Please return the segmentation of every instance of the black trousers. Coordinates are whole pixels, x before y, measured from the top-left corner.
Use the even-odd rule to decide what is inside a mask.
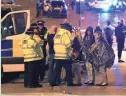
[[[24,85],[25,87],[32,86],[37,86],[38,84],[39,73],[38,69],[41,68],[39,66],[40,60],[35,61],[25,62],[24,61],[25,66],[24,79]]]
[[[61,73],[61,68],[64,67],[66,72],[66,76],[67,84],[70,85],[68,84],[73,84],[72,75],[72,64],[71,66],[72,62],[69,60],[65,60],[55,59],[55,63],[56,63],[52,76],[51,84],[56,84],[57,81]]]
[[[124,46],[125,38],[120,38],[122,39],[117,39],[118,47],[118,58],[120,61],[122,54],[122,53]]]
[[[39,75],[41,81],[45,80],[44,79],[45,73],[45,65],[46,59],[45,58],[40,61],[40,62]]]

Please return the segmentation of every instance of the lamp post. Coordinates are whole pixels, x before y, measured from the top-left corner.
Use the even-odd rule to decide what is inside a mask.
[[[81,27],[82,23],[82,18],[83,20],[82,16],[84,12],[85,8],[84,10],[84,4],[85,6],[84,0],[76,0],[76,13],[79,14],[79,26],[81,30],[82,25]]]

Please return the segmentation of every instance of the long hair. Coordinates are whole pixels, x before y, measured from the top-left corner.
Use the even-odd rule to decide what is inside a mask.
[[[90,31],[91,34],[89,35],[93,36],[93,29],[90,25],[86,30],[85,32],[84,41],[88,35],[88,31]]]

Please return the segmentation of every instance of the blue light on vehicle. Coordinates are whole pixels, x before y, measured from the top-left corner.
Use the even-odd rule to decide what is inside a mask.
[[[103,6],[103,10],[105,11],[109,11],[110,8],[106,6]]]

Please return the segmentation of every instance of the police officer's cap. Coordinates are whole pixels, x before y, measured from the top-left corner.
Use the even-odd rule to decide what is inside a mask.
[[[30,35],[30,34],[34,34],[33,30],[30,28],[28,29],[27,30],[25,34]]]
[[[38,23],[36,24],[40,25],[44,25],[45,21],[41,20],[40,20],[36,22]]]
[[[39,29],[38,25],[36,23],[32,23],[30,27],[30,28],[35,29]]]
[[[61,28],[63,28],[71,32],[72,32],[72,28],[73,29],[71,25],[68,23],[62,23],[64,24],[60,24]]]

